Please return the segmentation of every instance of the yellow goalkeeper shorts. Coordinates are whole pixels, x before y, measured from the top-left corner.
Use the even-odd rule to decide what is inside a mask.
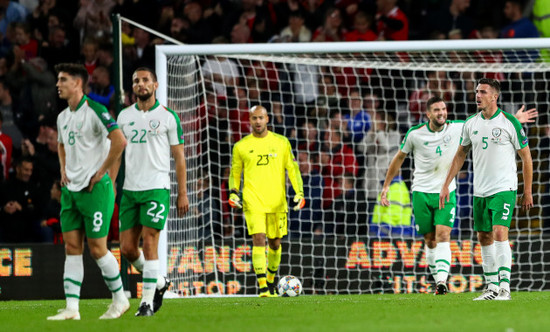
[[[287,212],[275,213],[267,213],[246,211],[244,214],[247,227],[249,235],[258,234],[266,234],[266,237],[270,239],[281,238],[288,234],[287,219]]]

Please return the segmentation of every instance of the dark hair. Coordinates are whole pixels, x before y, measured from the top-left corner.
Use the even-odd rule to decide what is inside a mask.
[[[444,101],[441,97],[436,95],[428,99],[427,103],[426,104],[428,110],[430,109],[431,105],[432,105],[439,102],[444,102]]]
[[[147,67],[138,67],[134,72],[134,73],[140,71],[145,71],[150,73],[152,77],[154,82],[157,82],[157,77],[155,72],[151,69]]]
[[[16,167],[20,166],[25,162],[32,163],[34,166],[34,160],[32,157],[23,155],[16,159],[15,158],[14,165]]]
[[[486,78],[482,78],[478,80],[478,84],[486,84],[490,86],[494,89],[496,93],[500,94],[501,90],[500,83],[499,81],[495,79]]]
[[[86,69],[83,64],[69,63],[61,63],[54,66],[56,73],[64,72],[65,73],[69,74],[69,75],[82,80],[82,81],[83,90],[88,80],[89,75]]]

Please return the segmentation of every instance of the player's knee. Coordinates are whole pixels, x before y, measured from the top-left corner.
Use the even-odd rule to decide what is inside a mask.
[[[138,259],[139,257],[139,251],[137,247],[130,243],[121,243],[121,248],[120,246],[121,253],[128,261],[132,262]]]
[[[252,235],[253,243],[254,246],[265,246],[266,242],[266,235],[262,233],[257,233],[259,234],[254,234]]]

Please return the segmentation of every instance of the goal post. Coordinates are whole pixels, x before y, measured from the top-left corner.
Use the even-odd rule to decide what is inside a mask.
[[[262,104],[268,109],[271,129],[289,138],[305,179],[307,207],[303,212],[289,214],[289,236],[283,240],[283,254],[279,275],[292,274],[301,279],[305,294],[331,294],[433,292],[433,280],[427,270],[423,238],[416,233],[414,219],[410,214],[410,187],[414,166],[409,155],[395,183],[405,195],[397,210],[381,211],[376,199],[388,165],[408,128],[423,121],[424,104],[430,96],[439,95],[447,100],[450,120],[463,120],[475,111],[475,81],[481,77],[498,78],[503,86],[498,105],[506,112],[513,113],[523,105],[537,108],[539,116],[536,122],[524,125],[530,141],[534,167],[533,193],[535,206],[529,213],[516,206],[510,232],[513,253],[512,290],[530,291],[550,289],[549,206],[549,167],[548,118],[550,98],[550,62],[540,50],[550,48],[550,39],[535,39],[464,40],[388,42],[194,45],[156,45],[157,98],[180,116],[185,137],[190,204],[190,214],[180,219],[172,209],[159,249],[162,268],[174,282],[173,291],[182,296],[219,295],[255,295],[257,291],[251,260],[251,244],[241,212],[230,210],[227,205],[227,176],[233,144],[249,132],[245,113],[251,105]],[[458,212],[451,239],[452,261],[449,283],[451,292],[479,291],[483,285],[480,246],[473,231],[472,211],[473,173],[469,157],[457,179]],[[370,127],[358,131],[348,130],[342,118],[354,113],[354,107],[366,109]],[[518,159],[519,194],[523,185],[521,163]],[[327,171],[327,162],[334,167]]]

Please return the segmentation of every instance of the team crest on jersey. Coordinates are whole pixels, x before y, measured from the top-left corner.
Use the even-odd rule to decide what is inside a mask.
[[[446,135],[443,140],[444,143],[446,144],[450,142],[451,141],[451,137],[450,135]]]
[[[526,135],[525,131],[522,129],[521,128],[520,135],[524,137],[526,136]]]
[[[157,129],[160,125],[160,121],[155,119],[151,120],[150,120],[149,124],[152,129]]]
[[[496,137],[500,137],[502,130],[499,128],[493,128],[492,133],[493,136]]]

